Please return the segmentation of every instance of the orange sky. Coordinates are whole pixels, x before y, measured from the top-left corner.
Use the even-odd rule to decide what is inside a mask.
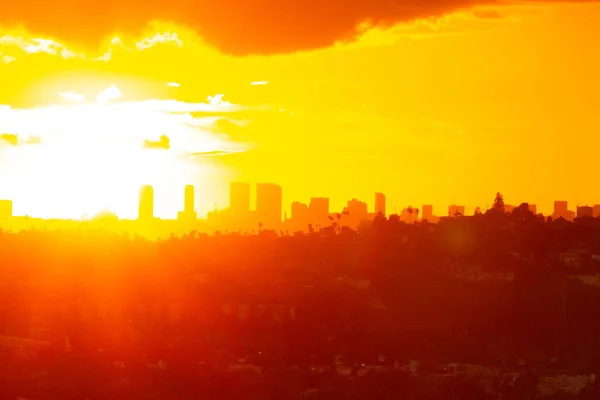
[[[19,135],[19,146],[0,142],[0,197],[14,199],[15,214],[72,217],[110,207],[123,216],[135,216],[137,185],[145,181],[156,185],[157,214],[172,218],[182,206],[183,184],[196,183],[199,213],[227,204],[227,182],[232,179],[252,182],[267,181],[282,184],[286,209],[293,200],[307,201],[310,196],[329,196],[333,209],[340,209],[347,199],[356,197],[372,203],[375,190],[387,193],[389,212],[430,202],[439,215],[452,203],[486,207],[500,190],[509,204],[525,201],[538,204],[538,211],[550,212],[553,199],[569,199],[571,206],[600,203],[600,190],[592,183],[598,122],[600,6],[594,3],[551,4],[539,3],[467,8],[470,2],[442,1],[437,9],[413,7],[387,10],[383,1],[364,6],[358,1],[347,14],[330,9],[310,14],[312,1],[293,18],[286,9],[261,0],[239,8],[213,5],[205,17],[190,18],[182,0],[170,12],[152,2],[134,17],[128,10],[107,6],[95,12],[56,9],[56,19],[44,18],[25,0],[0,18],[0,105],[0,132]],[[170,150],[141,150],[144,140],[157,140],[161,133],[170,137]],[[119,94],[99,103],[97,95],[113,85]],[[374,23],[362,25],[357,35],[353,27],[366,18]],[[145,24],[150,17],[169,21]],[[42,144],[27,144],[32,138],[40,137]],[[410,21],[431,15],[442,18]]]

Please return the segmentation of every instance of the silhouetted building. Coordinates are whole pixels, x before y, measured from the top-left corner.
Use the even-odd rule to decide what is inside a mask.
[[[558,214],[565,213],[568,211],[568,202],[566,201],[555,201],[554,204],[554,213]]]
[[[309,214],[309,221],[315,228],[319,226],[323,227],[328,224],[329,210],[329,198],[311,198],[309,208],[308,210]]]
[[[345,210],[347,214],[347,219],[349,227],[353,229],[357,229],[362,220],[368,220],[368,208],[367,204],[356,199],[353,199],[349,201]]]
[[[577,216],[578,218],[585,217],[593,217],[593,207],[589,206],[578,206],[577,209]]]
[[[528,204],[528,208],[533,214],[537,214],[537,206],[534,204]]]
[[[13,208],[13,204],[11,200],[0,200],[0,220],[8,219],[12,218]]]
[[[386,198],[384,194],[382,193],[375,193],[375,215],[379,214],[386,215]]]
[[[400,220],[405,222],[408,223],[414,223],[418,221],[419,211],[411,206],[408,207],[403,209],[400,214]]]
[[[433,222],[434,217],[433,214],[433,206],[431,205],[423,205],[422,208],[422,219],[431,222]]]
[[[178,219],[186,221],[193,221],[197,219],[197,215],[195,211],[195,200],[194,185],[186,185],[184,192],[184,208],[183,212],[178,213]]]
[[[154,194],[153,187],[149,185],[146,185],[141,187],[140,191],[139,202],[138,220],[143,221],[148,221],[154,218],[153,210],[154,212]]]
[[[194,192],[194,186],[192,185],[186,185],[184,193],[184,212],[190,214],[194,213],[195,211],[194,198],[195,193]]]
[[[465,208],[464,206],[454,205],[450,205],[449,207],[449,211],[448,215],[451,217],[458,216],[464,216],[465,214]]]
[[[292,229],[296,230],[300,230],[304,231],[308,229],[309,221],[309,208],[306,204],[298,202],[293,202],[291,206],[291,217]]]
[[[230,182],[230,210],[233,216],[242,217],[247,216],[250,210],[250,186],[248,183],[238,182]]]
[[[275,184],[264,183],[256,185],[256,217],[259,223],[261,223],[264,229],[278,229],[281,222],[282,212],[282,188]]]
[[[593,206],[593,216],[596,217],[600,217],[600,204],[597,204]]]
[[[565,220],[572,221],[575,217],[575,212],[573,211],[568,210],[568,202],[566,201],[555,201],[554,204],[554,213],[552,214],[552,218],[555,219],[564,218]]]

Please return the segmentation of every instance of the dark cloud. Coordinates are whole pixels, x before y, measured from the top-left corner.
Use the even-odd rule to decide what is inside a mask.
[[[7,2],[3,7],[0,17],[0,25],[11,26],[19,24],[39,34],[51,35],[75,43],[83,41],[97,47],[101,40],[110,34],[124,32],[138,35],[153,20],[181,23],[196,30],[209,43],[227,53],[241,55],[252,53],[270,54],[325,47],[339,41],[350,40],[355,37],[357,25],[367,21],[374,25],[387,26],[420,18],[433,17],[479,5],[507,4],[497,0],[322,0],[283,1],[279,0],[169,0],[99,0],[92,2],[80,0],[53,0],[49,8],[47,0],[22,0]]]

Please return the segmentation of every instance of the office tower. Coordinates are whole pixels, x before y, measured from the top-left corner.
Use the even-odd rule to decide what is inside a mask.
[[[305,204],[298,202],[293,202],[291,206],[291,215],[292,225],[294,229],[299,230],[307,230],[309,223],[309,207]]]
[[[153,212],[154,206],[154,196],[153,187],[149,185],[141,186],[139,200],[139,205],[138,220],[144,221],[148,221],[154,218]]]
[[[236,182],[230,182],[230,210],[232,214],[237,217],[243,216],[247,216],[250,210],[250,186],[248,183]]]
[[[8,219],[12,218],[13,206],[13,204],[11,200],[0,200],[0,220]]]
[[[309,206],[309,222],[315,227],[319,225],[323,227],[329,224],[328,220],[329,216],[329,198],[311,198]]]
[[[386,214],[386,198],[384,194],[382,193],[375,193],[375,214],[382,214],[384,217]]]
[[[195,193],[194,192],[194,186],[192,185],[187,185],[185,186],[184,197],[184,213],[188,215],[190,215],[194,214],[195,210],[194,197]]]
[[[464,216],[465,214],[465,208],[464,206],[454,205],[450,205],[449,208],[449,215],[450,217],[459,216]]]
[[[282,210],[282,188],[275,184],[263,183],[256,186],[256,216],[258,219],[258,223],[261,223],[264,229],[278,229],[281,222]]]
[[[178,220],[185,222],[192,222],[196,220],[197,216],[195,210],[195,204],[194,199],[195,195],[194,190],[194,185],[186,185],[184,192],[184,207],[183,211],[178,213]]]
[[[537,214],[537,206],[534,204],[528,204],[528,208],[533,214]]]
[[[593,211],[593,207],[587,206],[578,206],[577,209],[577,216],[578,218],[585,217],[593,217],[594,215]]]
[[[566,201],[555,201],[554,204],[554,214],[560,215],[565,214],[568,212],[568,202]]]
[[[573,211],[568,210],[568,202],[566,201],[555,201],[554,204],[554,213],[552,214],[552,218],[555,219],[564,218],[565,220],[572,221],[575,217],[575,212]]]
[[[433,206],[431,205],[423,205],[421,215],[422,215],[422,219],[431,222],[433,222]]]
[[[353,229],[357,229],[360,223],[364,220],[368,220],[368,208],[367,204],[356,199],[349,200],[345,210],[348,214],[348,225]]]

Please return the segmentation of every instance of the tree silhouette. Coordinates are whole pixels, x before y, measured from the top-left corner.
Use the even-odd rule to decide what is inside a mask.
[[[505,206],[504,202],[503,197],[501,193],[497,192],[492,208],[495,211],[500,213],[504,213],[505,211]]]

